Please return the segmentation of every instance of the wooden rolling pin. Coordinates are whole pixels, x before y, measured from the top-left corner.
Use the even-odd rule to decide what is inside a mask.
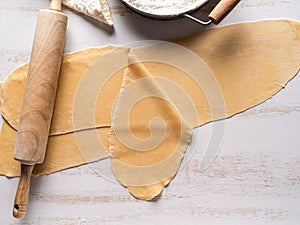
[[[14,159],[21,161],[21,175],[15,198],[13,212],[13,216],[17,218],[22,218],[26,213],[28,202],[31,174],[35,164],[39,164],[43,162],[46,151],[51,121],[55,99],[63,51],[66,33],[67,21],[67,16],[61,12],[61,0],[52,0],[49,9],[40,10],[38,17],[29,68],[24,97],[19,125],[14,153]]]

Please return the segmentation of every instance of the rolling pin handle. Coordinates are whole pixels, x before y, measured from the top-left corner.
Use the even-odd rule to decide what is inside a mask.
[[[13,212],[13,216],[16,218],[22,218],[25,216],[27,209],[29,194],[30,186],[30,182],[32,171],[34,167],[34,165],[28,165],[22,164],[21,167],[21,174],[17,190],[14,203]]]
[[[62,0],[51,0],[49,8],[50,10],[61,11],[61,8]]]

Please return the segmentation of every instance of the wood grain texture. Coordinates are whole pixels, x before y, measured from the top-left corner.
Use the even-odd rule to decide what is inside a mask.
[[[62,0],[51,0],[49,8],[51,10],[53,10],[61,12],[62,4]]]
[[[43,163],[44,160],[53,110],[56,94],[58,80],[65,39],[67,22],[67,17],[65,14],[51,10],[41,10],[39,14],[31,56],[23,103],[18,132],[17,135],[14,158],[28,165]]]
[[[35,36],[30,61],[20,120],[16,141],[14,156],[15,159],[21,161],[21,174],[14,202],[13,215],[16,218],[22,218],[26,215],[30,188],[30,181],[34,164],[38,164],[44,161],[47,145],[53,111],[63,51],[66,33],[67,20],[67,16],[59,11],[61,10],[61,1],[51,1],[50,8],[54,10],[40,10],[36,27]]]
[[[33,177],[31,183],[30,205],[25,219],[18,221],[13,219],[11,213],[17,180],[0,177],[0,224],[50,225],[55,224],[59,225],[72,224],[89,225],[106,224],[110,225],[127,224],[147,225],[154,224],[218,224],[227,225],[237,224],[298,225],[300,221],[300,156],[299,151],[300,109],[300,78],[299,74],[279,94],[262,104],[225,121],[226,127],[219,155],[210,167],[205,171],[200,171],[201,154],[211,136],[212,123],[196,129],[190,150],[194,150],[191,154],[191,159],[164,191],[162,196],[155,202],[146,202],[137,200],[128,194],[126,189],[109,180],[111,177],[109,163],[105,161],[63,171],[47,176]],[[132,13],[117,0],[110,0],[115,24],[115,32],[111,33],[104,30],[96,22],[79,16],[68,10],[64,9],[69,18],[66,52],[93,46],[101,46],[109,43],[122,44],[148,39],[167,39],[185,35],[205,28],[184,19],[173,21],[154,21]],[[49,0],[1,0],[0,5],[0,26],[1,30],[0,41],[0,73],[2,80],[12,69],[28,60],[33,34],[37,11],[49,4]],[[299,8],[300,4],[299,0],[244,0],[220,23],[223,24],[272,18],[291,18],[300,20]]]
[[[21,175],[17,189],[17,190],[14,203],[13,212],[13,216],[16,218],[21,218],[25,216],[27,209],[28,202],[29,196],[30,187],[30,183],[32,171],[34,166],[32,165],[30,166],[21,164]]]
[[[240,1],[241,0],[221,0],[217,5],[210,13],[208,16],[211,20],[212,19],[215,24],[219,24],[233,9]]]

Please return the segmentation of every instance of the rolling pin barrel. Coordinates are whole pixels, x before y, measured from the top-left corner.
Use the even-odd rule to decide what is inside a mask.
[[[21,161],[21,177],[18,186],[15,198],[13,212],[14,217],[18,218],[22,218],[26,213],[28,202],[31,175],[34,165],[43,162],[45,156],[52,117],[62,57],[66,33],[67,21],[67,16],[59,11],[61,2],[59,1],[51,1],[50,10],[40,10],[38,18],[30,62],[24,97],[14,153],[14,159]]]
[[[43,162],[46,150],[56,93],[59,74],[65,39],[67,23],[67,16],[60,12],[46,9],[44,10],[40,10],[37,23],[35,37],[33,46],[31,56],[27,80],[21,114],[16,143],[14,155],[14,158],[24,164],[29,165],[38,164]]]

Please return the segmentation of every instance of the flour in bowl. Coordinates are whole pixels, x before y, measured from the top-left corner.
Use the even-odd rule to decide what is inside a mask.
[[[181,14],[185,12],[198,8],[208,0],[124,0],[127,4],[139,10],[140,11],[150,14],[158,15],[161,16],[166,15],[164,16]]]

